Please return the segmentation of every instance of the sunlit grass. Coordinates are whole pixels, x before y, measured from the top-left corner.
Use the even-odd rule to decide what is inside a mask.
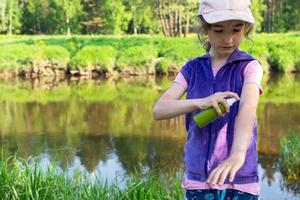
[[[0,37],[0,43],[3,47],[0,51],[0,69],[5,70],[28,69],[28,64],[32,63],[31,67],[40,62],[46,60],[54,60],[58,61],[60,66],[66,67],[66,62],[71,68],[76,66],[80,68],[93,68],[102,67],[105,69],[122,69],[126,68],[133,69],[141,69],[147,73],[149,67],[148,63],[158,58],[164,58],[167,62],[157,66],[157,72],[167,71],[166,63],[171,68],[180,69],[187,60],[197,57],[205,53],[195,34],[186,38],[165,38],[161,36],[152,36],[148,35],[136,36],[74,36],[70,37],[62,36],[18,36]],[[252,41],[244,39],[240,49],[245,50],[262,62],[265,71],[269,71],[288,72],[296,70],[300,71],[300,55],[299,51],[300,39],[299,33],[276,34],[256,34],[252,36]],[[109,53],[102,53],[102,47],[109,48]],[[99,59],[96,55],[99,54]],[[51,49],[46,48],[51,47]]]
[[[294,182],[298,182],[299,184],[300,174],[300,137],[293,130],[289,130],[289,135],[281,139],[280,145],[279,166],[279,167],[281,171],[285,176],[287,180],[287,181]]]
[[[90,179],[88,175],[84,175],[80,172],[76,173],[73,177],[69,177],[53,164],[45,170],[41,170],[35,161],[25,160],[19,160],[15,157],[9,157],[4,155],[3,150],[0,162],[0,200],[7,200],[32,199],[50,199],[79,200],[85,199],[90,200],[108,199],[113,200],[135,200],[160,199],[162,200],[183,199],[183,195],[184,191],[181,187],[180,182],[180,175],[172,176],[160,173],[146,173],[139,170],[129,176],[109,184],[105,181],[100,181],[100,177],[96,177],[94,180]]]

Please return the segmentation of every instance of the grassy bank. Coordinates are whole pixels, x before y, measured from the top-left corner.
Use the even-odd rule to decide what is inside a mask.
[[[15,200],[28,199],[37,200],[41,199],[88,200],[104,200],[108,199],[113,200],[138,200],[143,199],[147,200],[158,199],[183,199],[183,190],[181,189],[179,177],[175,177],[169,176],[163,174],[139,173],[132,174],[131,178],[125,179],[125,178],[120,182],[109,184],[99,181],[99,177],[97,177],[93,180],[82,174],[78,173],[72,178],[69,177],[54,166],[52,166],[45,170],[40,170],[35,163],[5,156],[2,155],[0,162],[0,200]]]
[[[147,73],[157,73],[164,74],[173,73],[179,70],[182,65],[189,59],[202,55],[204,52],[200,43],[194,35],[186,38],[165,38],[158,36],[114,36],[76,36],[69,38],[62,36],[18,36],[15,38],[4,38],[0,39],[0,43],[3,47],[0,51],[0,71],[8,71],[16,73],[28,73],[33,72],[39,74],[56,74],[58,69],[64,70],[65,74],[71,71],[78,74],[112,72],[121,72],[134,74]],[[260,60],[264,67],[265,71],[291,72],[300,70],[300,35],[299,33],[288,33],[286,34],[257,34],[252,37],[253,42],[246,40],[241,44],[241,49],[245,50]]]
[[[281,139],[280,144],[280,151],[279,158],[278,167],[281,172],[283,176],[282,185],[288,190],[286,191],[292,192],[296,195],[300,196],[300,189],[299,191],[300,185],[300,139],[299,134],[297,134],[295,130],[290,129],[289,134]]]
[[[281,171],[285,176],[288,182],[298,182],[299,184],[300,174],[300,138],[293,130],[289,130],[289,135],[283,138],[282,139],[280,143],[280,152],[279,167]]]

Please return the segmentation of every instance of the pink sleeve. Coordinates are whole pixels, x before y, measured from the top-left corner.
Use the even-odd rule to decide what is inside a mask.
[[[261,83],[263,75],[263,70],[261,64],[256,60],[252,60],[254,61],[249,62],[245,69],[244,74],[244,84],[249,83],[253,83],[257,85],[259,89],[259,94],[261,95],[263,92],[263,90],[261,86]]]
[[[179,72],[174,81],[175,82],[181,85],[186,90],[188,86],[186,79],[184,77],[181,72]]]

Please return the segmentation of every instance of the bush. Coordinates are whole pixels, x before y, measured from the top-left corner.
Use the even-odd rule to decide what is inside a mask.
[[[134,71],[138,70],[149,71],[149,67],[154,70],[154,66],[151,66],[153,60],[162,57],[165,59],[155,67],[159,70],[167,71],[163,67],[170,64],[177,72],[181,66],[190,59],[203,55],[205,52],[200,43],[195,36],[183,38],[166,38],[158,36],[124,36],[120,37],[112,36],[78,36],[70,38],[63,36],[45,36],[41,37],[31,36],[12,36],[7,38],[3,36],[3,39],[0,38],[0,43],[3,47],[0,51],[0,70],[17,70],[21,68],[28,68],[41,61],[50,60],[58,60],[62,65],[69,64],[71,68],[90,68],[99,67],[106,69],[115,67],[120,70],[126,68]],[[265,72],[268,72],[271,64],[272,70],[280,72],[300,71],[300,40],[299,33],[291,33],[279,34],[273,33],[271,34],[257,34],[253,36],[253,43],[249,40],[244,40],[241,45],[241,49],[246,51],[258,59],[262,64]],[[115,62],[116,56],[118,60]]]
[[[172,62],[168,59],[166,58],[164,58],[162,59],[156,63],[155,68],[155,72],[159,74],[168,74],[168,69],[172,66]]]
[[[280,42],[275,43],[270,41],[268,43],[270,55],[268,59],[269,62],[272,70],[279,72],[290,72],[295,70],[294,65],[294,60],[293,56],[290,51],[291,50],[291,46],[287,43],[283,42],[279,43]]]
[[[42,52],[42,56],[43,60],[50,61],[58,61],[60,65],[66,67],[68,62],[69,62],[70,56],[68,51],[64,48],[60,46],[45,46],[41,48]]]
[[[69,52],[65,49],[63,47],[57,46],[33,45],[19,44],[14,44],[10,45],[6,45],[5,50],[0,51],[0,71],[20,70],[24,70],[29,71],[35,66],[39,67],[40,63],[43,61],[57,61],[59,65],[66,66],[69,60]]]
[[[23,44],[12,44],[14,45],[9,45],[5,46],[5,49],[1,50],[0,53],[0,71],[7,71],[24,69],[25,70],[29,70],[33,67],[32,66],[41,61],[42,61],[42,51],[40,51],[40,49],[35,46]]]
[[[117,52],[113,47],[109,46],[86,46],[78,52],[71,60],[70,64],[70,68],[72,69],[76,68],[81,69],[94,69],[99,68],[106,71],[110,71],[114,68]]]
[[[158,53],[156,49],[151,45],[142,45],[140,46],[133,46],[126,49],[123,49],[119,52],[116,64],[116,67],[121,70],[127,67],[140,69],[141,70],[148,71],[149,62],[150,62],[156,58],[157,58]]]
[[[160,49],[159,54],[160,57],[164,57],[168,59],[174,67],[178,68],[178,69],[182,67],[185,62],[190,59],[198,57],[204,54],[205,52],[200,43],[194,38],[193,39],[187,38],[168,38],[170,39],[165,39],[160,41],[157,45]]]

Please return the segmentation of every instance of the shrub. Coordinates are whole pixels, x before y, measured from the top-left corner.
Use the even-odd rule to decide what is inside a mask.
[[[204,54],[204,50],[202,47],[200,43],[198,43],[196,39],[184,38],[172,38],[168,39],[164,39],[159,43],[156,45],[160,47],[159,55],[160,57],[164,57],[168,59],[171,63],[172,65],[178,67],[176,68],[180,68],[187,60],[198,57]]]
[[[13,45],[9,45],[5,46],[5,51],[4,49],[0,51],[0,71],[20,70],[21,69],[30,70],[32,66],[41,61],[42,61],[42,51],[38,51],[41,50],[35,46],[23,44],[11,44]]]
[[[159,74],[168,74],[168,69],[172,66],[172,62],[168,59],[166,58],[164,58],[162,59],[156,63],[155,68],[155,72]]]
[[[72,69],[76,68],[81,69],[94,69],[98,67],[100,67],[100,69],[108,71],[112,70],[115,64],[115,60],[116,58],[117,52],[113,47],[109,46],[86,46],[78,52],[71,60],[70,64],[70,68]]]
[[[60,65],[65,66],[67,66],[68,61],[69,63],[70,56],[68,51],[64,48],[60,46],[43,46],[42,49],[42,56],[43,60],[52,61],[58,61]]]
[[[158,53],[156,49],[151,45],[142,45],[140,46],[134,46],[124,49],[120,50],[118,56],[116,66],[119,69],[123,69],[127,67],[136,68],[147,71],[149,62],[156,58],[157,58]]]

